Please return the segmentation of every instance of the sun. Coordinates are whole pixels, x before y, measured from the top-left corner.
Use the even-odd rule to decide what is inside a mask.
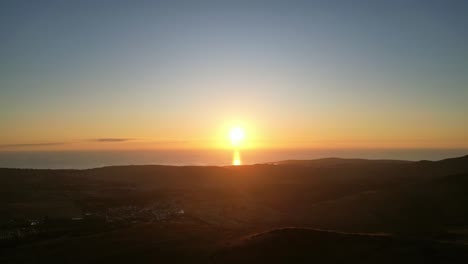
[[[245,132],[243,128],[239,127],[234,127],[230,129],[229,134],[229,139],[231,140],[231,144],[234,146],[240,146],[245,137]]]

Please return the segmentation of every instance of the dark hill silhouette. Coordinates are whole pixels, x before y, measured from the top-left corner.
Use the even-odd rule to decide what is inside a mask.
[[[358,159],[331,158],[321,158],[323,159],[305,160],[288,160],[273,162],[265,163],[267,164],[280,165],[295,165],[315,167],[326,167],[349,166],[366,166],[372,165],[376,166],[383,165],[390,165],[405,164],[412,163],[412,161],[398,160],[380,160]]]
[[[468,258],[468,248],[463,245],[456,245],[437,242],[398,238],[390,236],[375,234],[355,234],[299,228],[282,228],[254,235],[241,239],[229,248],[219,252],[214,257],[215,263],[406,263],[410,264],[443,263],[464,263]]]
[[[282,163],[216,167],[190,166],[118,166],[81,170],[0,169],[0,238],[0,259],[0,263],[118,263],[139,262],[230,263],[243,261],[247,263],[310,263],[457,263],[460,259],[468,262],[463,245],[468,243],[468,156],[446,160],[409,162],[403,161],[340,159],[335,158],[307,161],[286,161]],[[184,211],[183,216],[167,219],[154,217],[153,210],[176,212]],[[302,227],[294,229],[274,229],[286,226]],[[88,254],[78,254],[77,248],[83,248]],[[369,234],[388,233],[392,236],[378,236]],[[317,229],[337,230],[333,232],[324,232]]]
[[[331,228],[350,231],[373,232],[385,231],[395,233],[402,233],[425,236],[450,230],[465,229],[468,225],[468,181],[468,173],[444,176],[429,180],[397,185],[368,191],[360,192],[323,201],[314,204],[308,208],[310,217],[306,222],[312,226],[324,228]]]
[[[432,175],[443,175],[463,173],[468,171],[468,155],[456,158],[451,158],[438,161],[421,161],[411,164],[412,169],[415,171],[419,170],[423,171]]]

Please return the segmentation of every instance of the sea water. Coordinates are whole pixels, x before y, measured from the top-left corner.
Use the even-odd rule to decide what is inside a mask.
[[[144,165],[153,164],[183,166],[187,165],[204,166],[245,165],[295,159],[314,159],[331,157],[350,158],[381,159],[414,160],[436,160],[467,155],[468,149],[287,149],[265,150],[154,150],[98,151],[6,151],[0,152],[0,167],[15,168],[60,169],[82,169],[118,165]]]

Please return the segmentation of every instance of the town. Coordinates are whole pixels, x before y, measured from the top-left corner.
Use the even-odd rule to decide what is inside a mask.
[[[52,218],[45,216],[33,219],[23,219],[19,218],[11,219],[0,226],[0,245],[6,245],[32,241],[38,239],[58,237],[64,235],[77,235],[109,230],[140,223],[157,222],[166,222],[175,220],[185,215],[185,211],[174,201],[163,201],[159,202],[154,202],[144,206],[131,204],[114,207],[109,207],[95,211],[83,212],[82,217],[62,218]]]

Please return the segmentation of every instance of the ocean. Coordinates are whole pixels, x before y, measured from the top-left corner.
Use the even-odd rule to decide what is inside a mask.
[[[0,152],[0,167],[7,168],[65,169],[83,169],[117,165],[147,165],[152,164],[181,166],[190,165],[203,166],[244,165],[269,162],[292,159],[314,159],[331,157],[350,158],[382,159],[417,160],[436,160],[467,155],[468,149],[295,149],[293,150],[241,150],[237,151],[229,150],[165,150],[99,151],[6,151]]]

